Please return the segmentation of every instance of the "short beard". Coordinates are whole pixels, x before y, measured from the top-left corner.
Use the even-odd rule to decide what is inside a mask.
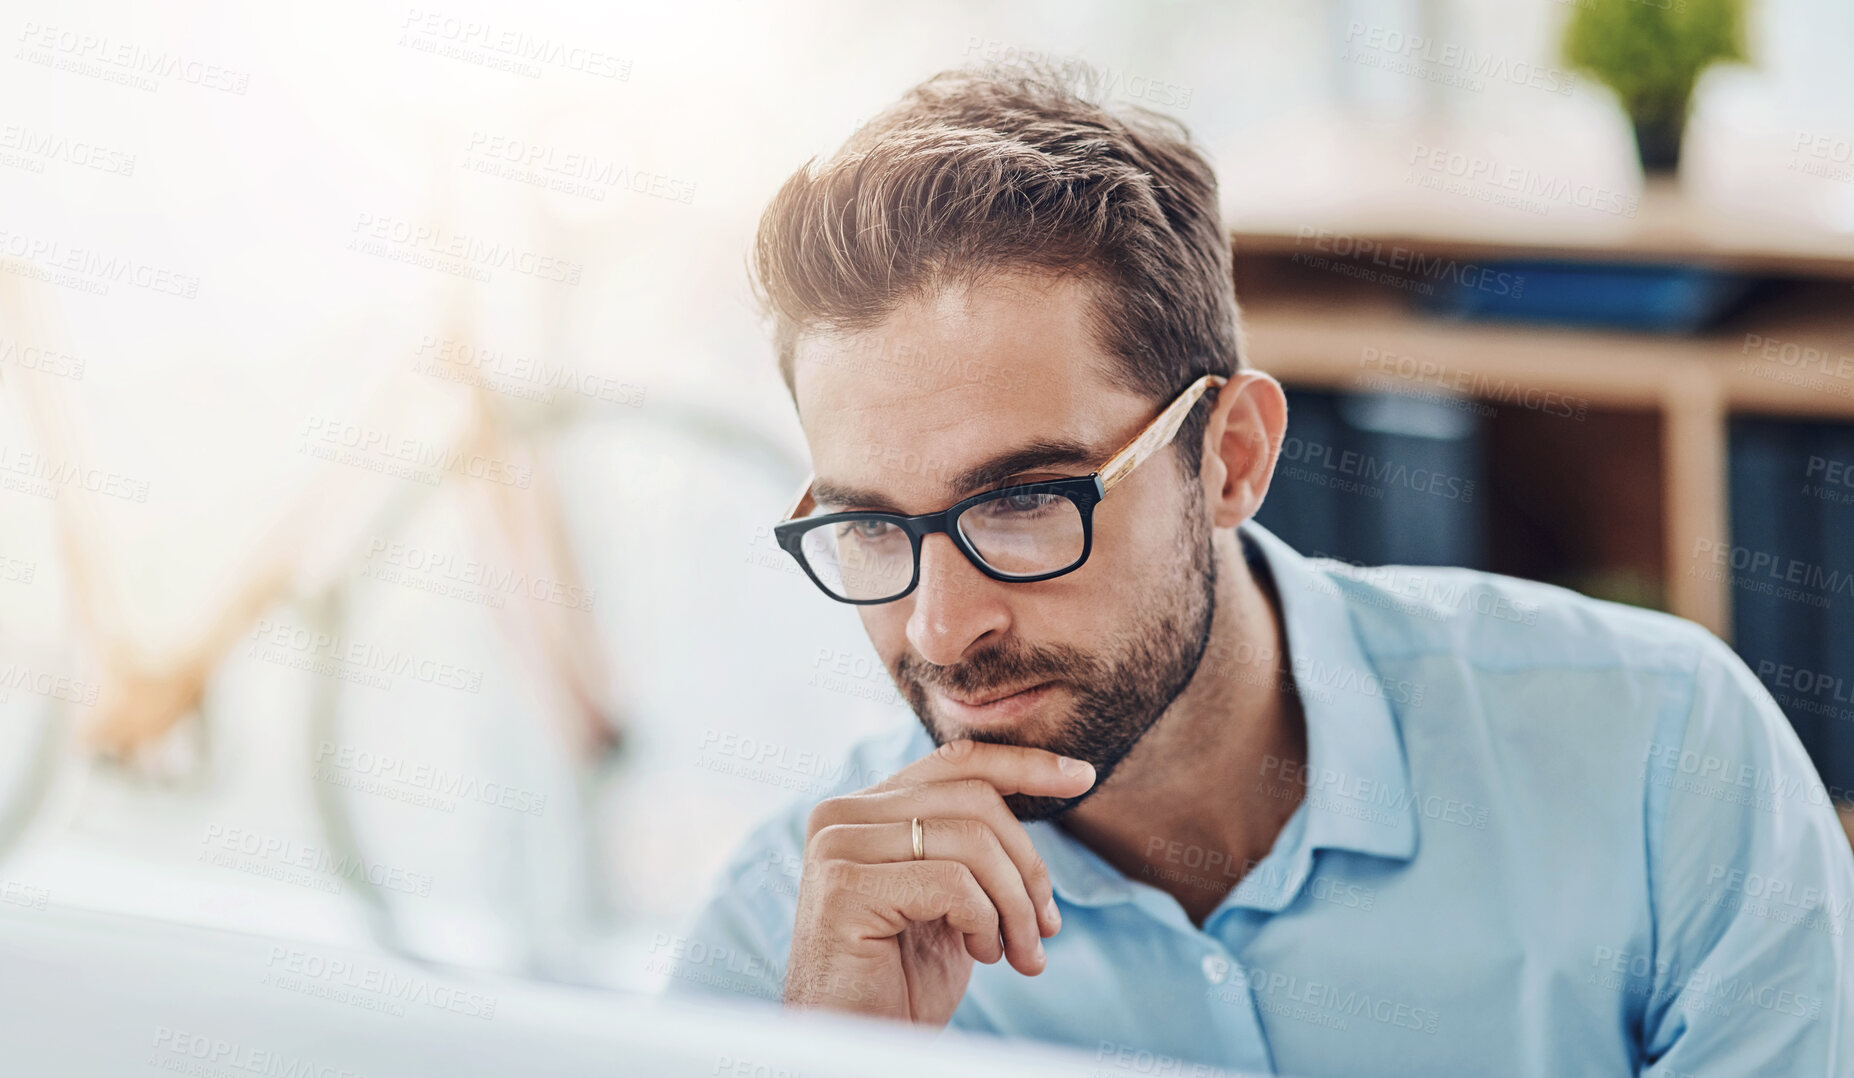
[[[1020,821],[1058,818],[1103,787],[1111,774],[1192,681],[1208,646],[1216,605],[1216,564],[1205,519],[1201,485],[1189,484],[1191,502],[1169,582],[1140,607],[1132,630],[1114,634],[1110,660],[1067,647],[1038,648],[1022,654],[995,650],[979,653],[957,666],[939,669],[932,681],[960,696],[979,695],[992,688],[1046,681],[1062,683],[1075,694],[1074,712],[1054,735],[1044,740],[1023,739],[1008,731],[978,731],[956,735],[976,741],[1031,746],[1090,762],[1097,776],[1089,790],[1070,798],[1008,793],[1004,802]],[[920,671],[924,665],[904,655],[898,664],[895,680],[937,746],[953,739],[933,721]],[[1154,604],[1174,598],[1173,607],[1161,610]]]

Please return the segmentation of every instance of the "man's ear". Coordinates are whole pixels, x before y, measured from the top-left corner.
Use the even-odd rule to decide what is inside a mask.
[[[1287,407],[1284,390],[1272,376],[1260,370],[1241,370],[1220,388],[1206,427],[1202,473],[1208,517],[1216,529],[1232,528],[1250,519],[1261,506],[1270,484],[1286,429]]]

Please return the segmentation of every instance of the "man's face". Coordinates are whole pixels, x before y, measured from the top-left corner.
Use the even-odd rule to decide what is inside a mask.
[[[1214,606],[1214,569],[1200,483],[1184,481],[1173,453],[1202,451],[1182,444],[1154,456],[1124,479],[1094,510],[1092,551],[1081,569],[1032,584],[991,580],[941,533],[922,541],[919,585],[902,600],[857,607],[876,650],[936,744],[960,738],[1035,746],[1091,762],[1098,776],[1093,793],[1189,682],[1205,650]],[[1113,362],[1088,333],[1092,289],[1083,282],[1013,275],[931,293],[866,331],[807,337],[797,346],[794,389],[815,466],[820,511],[871,509],[914,514],[945,509],[963,497],[1010,483],[1088,474],[1140,430],[1164,405],[1111,385],[1103,375]],[[1010,795],[1005,800],[1021,819],[1049,818],[1080,800]],[[975,486],[962,485],[963,473],[1008,456],[1014,460]],[[989,703],[994,697],[1033,686],[1039,689]]]

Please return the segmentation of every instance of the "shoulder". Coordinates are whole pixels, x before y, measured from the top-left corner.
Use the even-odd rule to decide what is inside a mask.
[[[1407,738],[1460,752],[1470,729],[1489,745],[1508,747],[1495,758],[1568,783],[1574,774],[1597,780],[1616,797],[1643,795],[1639,784],[1665,755],[1691,751],[1694,742],[1725,740],[1740,744],[1738,755],[1754,756],[1784,748],[1795,737],[1781,711],[1736,652],[1701,625],[1670,614],[1584,596],[1565,588],[1472,570],[1402,566],[1365,568],[1318,561],[1317,572],[1342,595],[1368,661],[1387,685],[1398,688],[1400,726]]]
[[[1399,565],[1364,567],[1323,559],[1312,559],[1317,575],[1343,597],[1368,653],[1375,660],[1395,661],[1441,655],[1486,671],[1620,669],[1691,676],[1703,665],[1743,666],[1729,648],[1700,625],[1670,614],[1586,596],[1562,587],[1469,569]]]

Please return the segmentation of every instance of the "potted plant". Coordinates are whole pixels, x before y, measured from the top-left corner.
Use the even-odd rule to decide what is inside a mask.
[[[1638,152],[1644,171],[1671,171],[1676,167],[1694,85],[1702,72],[1716,61],[1745,61],[1744,0],[1580,0],[1566,27],[1562,48],[1566,64],[1592,74],[1616,93],[1633,126]]]

